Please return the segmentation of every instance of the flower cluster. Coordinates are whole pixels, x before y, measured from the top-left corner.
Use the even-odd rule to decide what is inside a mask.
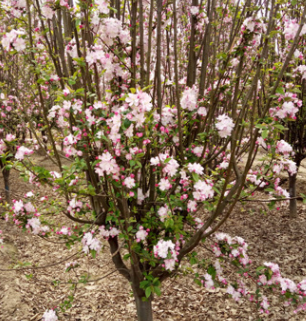
[[[17,150],[16,155],[15,153],[15,158],[18,160],[23,160],[25,156],[32,154],[33,154],[33,150],[29,150],[31,149],[24,147],[26,146],[20,146]]]
[[[285,21],[285,26],[284,30],[285,38],[288,40],[293,40],[295,37],[299,28],[299,23],[295,20],[291,20],[289,19]],[[300,33],[300,36],[302,36],[306,34],[306,25],[304,25]]]
[[[113,157],[108,151],[104,151],[104,152],[101,156],[97,157],[101,160],[97,165],[97,166],[95,170],[98,175],[103,177],[104,175],[104,173],[108,175],[113,175],[111,176],[115,179],[119,179],[119,176],[120,168],[117,164],[115,159]]]
[[[225,138],[231,135],[231,133],[235,125],[232,119],[228,116],[224,114],[219,116],[218,115],[217,120],[216,127],[219,133],[220,137]]]
[[[165,154],[167,153],[163,154],[162,153],[157,156],[150,159],[151,166],[159,166],[164,165],[162,171],[167,175],[171,177],[175,176],[177,172],[179,167],[179,163],[173,157],[169,157],[169,155]]]
[[[157,212],[162,223],[163,222],[166,221],[164,220],[171,216],[171,212],[168,206],[169,205],[165,205],[165,206],[160,207]]]
[[[67,272],[73,268],[77,267],[78,265],[79,264],[75,261],[71,262],[67,262],[65,265],[65,268]]]
[[[209,181],[205,181],[200,180],[194,184],[194,189],[193,196],[195,200],[199,201],[203,201],[214,196],[213,184]]]
[[[281,140],[277,142],[276,147],[276,151],[279,153],[284,155],[284,157],[287,157],[291,155],[293,151],[292,146],[283,140]]]
[[[60,230],[56,232],[58,235],[64,235],[71,236],[72,234],[71,228],[69,227],[63,226]]]
[[[185,109],[189,111],[193,111],[198,108],[197,103],[198,90],[194,87],[191,88],[187,87],[184,91],[181,98],[181,101],[180,101],[182,109]]]
[[[135,93],[129,93],[126,99],[125,100],[130,111],[131,112],[126,115],[126,118],[133,122],[135,122],[135,127],[138,128],[142,127],[146,119],[146,117],[145,113],[151,111],[153,104],[152,106],[151,98],[148,94],[139,90]],[[130,126],[130,130],[134,128]]]
[[[261,188],[265,187],[266,185],[265,178],[256,171],[254,171],[250,170],[248,175],[247,176],[247,181],[248,181]]]
[[[232,237],[225,233],[215,233],[215,237],[217,241],[212,247],[213,251],[217,257],[228,257],[232,260],[238,261],[243,267],[251,263],[251,261],[248,256],[247,253],[248,244],[244,240],[243,238],[237,236],[232,238]]]
[[[116,227],[111,227],[107,230],[104,225],[99,228],[100,232],[100,234],[103,238],[108,239],[110,238],[108,237],[112,237],[112,238],[117,236],[121,233],[120,232]]]
[[[150,229],[145,230],[143,226],[140,226],[139,229],[136,234],[136,241],[139,242],[144,241],[146,238],[148,234],[149,230]]]
[[[52,310],[48,310],[44,312],[42,319],[42,321],[57,321],[58,319],[57,314],[56,316],[56,311]]]
[[[295,312],[305,308],[305,304],[303,299],[306,295],[306,280],[302,280],[300,283],[296,283],[292,280],[288,278],[282,278],[280,270],[279,265],[271,262],[265,262],[263,268],[260,273],[258,277],[258,284],[262,286],[268,286],[274,288],[278,288],[281,290],[281,294],[285,299],[284,305],[288,306],[291,304],[297,304],[297,308]]]
[[[290,175],[293,175],[297,173],[297,166],[295,162],[289,159],[285,158],[280,158],[279,160],[274,162],[272,169],[275,174],[280,174],[281,171],[284,170],[288,171]]]
[[[68,205],[67,210],[70,214],[75,215],[75,214],[80,212],[83,206],[83,203],[75,198],[72,198],[69,202],[69,207]]]
[[[45,235],[48,231],[49,233],[50,229],[48,225],[42,225],[39,219],[40,214],[38,213],[36,208],[35,208],[31,202],[27,202],[25,203],[21,200],[17,201],[13,199],[12,213],[13,211],[13,219],[14,223],[18,226],[23,226],[34,234],[38,234]]]
[[[277,94],[278,96],[278,103],[281,103],[281,106],[278,106],[274,108],[270,108],[269,112],[271,116],[276,117],[276,119],[286,119],[284,118],[296,119],[296,115],[302,105],[302,101],[298,98],[297,94],[287,91],[283,94]],[[292,84],[287,84],[288,89],[292,88]]]
[[[171,240],[164,241],[166,240],[159,240],[157,244],[155,245],[153,249],[154,255],[155,257],[163,260],[163,266],[166,270],[170,270],[171,271],[175,269],[175,264],[177,261],[177,257],[179,248],[178,244],[174,244]]]
[[[260,267],[256,268],[256,276],[253,276],[251,270],[251,261],[246,253],[248,245],[240,236],[232,237],[224,233],[216,233],[212,236],[218,241],[212,245],[213,252],[218,259],[208,268],[208,272],[201,277],[201,283],[208,289],[213,289],[216,285],[223,286],[227,286],[227,293],[231,295],[234,300],[238,301],[243,297],[249,296],[249,300],[253,302],[255,294],[257,299],[256,303],[258,304],[261,313],[269,313],[270,304],[267,297],[263,294],[265,289],[272,289],[275,295],[277,289],[280,290],[279,294],[284,302],[284,306],[297,305],[295,312],[306,309],[306,305],[304,301],[306,294],[306,280],[296,283],[291,279],[282,277],[278,264],[270,262],[266,262]],[[235,283],[230,283],[223,275],[223,270],[219,262],[227,262],[243,268],[245,272],[241,275],[257,283],[257,291],[253,296],[250,290],[240,278]]]
[[[88,254],[90,250],[97,251],[95,252],[99,253],[102,247],[101,241],[93,236],[93,232],[88,232],[86,233],[85,233],[82,239],[83,249],[83,251],[87,254]]]
[[[21,37],[24,33],[23,31],[19,30],[14,30],[14,29],[9,32],[5,34],[4,35],[2,39],[2,44],[5,50],[8,51],[14,49],[19,52],[20,51],[24,50],[26,47],[26,41]]]
[[[127,187],[129,189],[131,189],[136,186],[135,181],[133,173],[131,176],[125,178],[123,182],[123,185]]]

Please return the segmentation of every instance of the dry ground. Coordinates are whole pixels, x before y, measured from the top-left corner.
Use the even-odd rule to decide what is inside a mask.
[[[67,299],[71,292],[67,283],[56,287],[51,282],[56,279],[65,282],[75,278],[74,274],[65,273],[65,262],[44,269],[13,271],[3,271],[23,262],[28,262],[42,266],[58,262],[77,252],[79,248],[66,249],[64,244],[58,243],[52,243],[30,234],[23,233],[13,226],[0,219],[0,227],[5,237],[5,244],[0,250],[0,321],[34,321],[40,320],[43,312],[58,305]],[[259,266],[265,261],[272,261],[279,264],[283,275],[297,281],[306,277],[306,246],[305,242],[306,222],[306,207],[299,203],[299,215],[297,219],[289,220],[287,210],[271,211],[266,214],[261,214],[262,204],[256,202],[238,207],[222,229],[226,233],[243,237],[249,244],[249,254]],[[155,321],[190,320],[196,321],[223,320],[234,321],[257,320],[256,308],[249,302],[243,301],[238,304],[228,297],[222,289],[208,291],[195,285],[190,277],[184,278],[180,277],[165,282],[163,286],[163,294],[160,298],[156,298],[153,305]],[[62,320],[81,321],[107,321],[136,320],[135,310],[129,284],[116,272],[96,282],[78,285],[72,308],[62,315]],[[96,259],[81,256],[77,259],[81,266],[76,272],[80,274],[88,273],[95,279],[102,277],[114,269],[105,243],[105,250],[100,253]],[[281,304],[274,305],[269,315],[264,317],[265,320],[283,321],[287,320],[296,321],[306,320],[306,314],[295,315],[284,309]],[[16,172],[11,175],[12,190],[15,195],[29,191],[32,187],[21,181]],[[306,193],[306,169],[302,166],[299,176],[298,191]],[[27,278],[26,274],[32,274],[31,279]],[[201,250],[202,255],[208,255]]]

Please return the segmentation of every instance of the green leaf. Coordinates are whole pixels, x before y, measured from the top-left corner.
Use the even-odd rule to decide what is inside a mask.
[[[193,256],[190,260],[190,264],[193,265],[197,263],[197,259],[194,257]]]
[[[282,87],[278,87],[276,90],[276,93],[282,94],[283,96],[284,92],[284,89]]]
[[[75,94],[84,93],[85,89],[84,88],[80,88],[76,90],[75,93]]]
[[[282,130],[286,130],[286,128],[280,124],[275,124],[274,127],[279,129]]]
[[[270,210],[274,209],[274,207],[276,203],[276,201],[272,201],[267,204]]]
[[[263,140],[264,139],[268,137],[268,130],[263,130],[262,135]]]
[[[145,87],[141,90],[144,91],[145,91],[152,88],[153,86],[154,85],[150,85]]]
[[[301,93],[301,89],[300,91],[298,88],[294,88],[290,91],[296,93]]]
[[[42,79],[38,79],[37,82],[37,84],[44,84],[45,82],[46,81]]]
[[[265,266],[260,266],[256,268],[256,272],[258,272],[266,268]]]
[[[156,286],[154,288],[154,292],[158,295],[156,296],[161,296],[161,292],[160,287]]]
[[[128,119],[126,118],[123,123],[123,129],[125,129],[129,128],[132,122]]]
[[[174,224],[174,223],[173,219],[166,219],[165,222],[165,227],[168,228],[173,228]]]
[[[96,251],[95,250],[91,250],[90,252],[93,258],[97,257],[96,256]]]
[[[151,287],[147,287],[145,291],[145,294],[146,298],[149,298],[151,294]]]
[[[193,172],[192,171],[192,175],[194,182],[198,182],[199,180],[199,175],[197,173]]]
[[[210,266],[207,271],[207,273],[211,275],[214,280],[216,276],[216,268],[215,270],[214,266]]]
[[[131,256],[131,254],[125,254],[123,257],[124,260],[128,260]]]
[[[114,11],[114,13],[117,13],[117,9],[114,8],[110,6],[108,8],[112,11]]]

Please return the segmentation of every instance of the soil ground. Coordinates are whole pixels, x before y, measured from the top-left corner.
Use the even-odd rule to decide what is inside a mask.
[[[74,273],[65,273],[65,262],[41,269],[9,271],[13,267],[26,262],[40,266],[50,265],[61,261],[76,253],[80,248],[66,249],[65,245],[51,238],[49,242],[35,235],[24,233],[14,226],[0,219],[0,228],[4,236],[4,244],[0,249],[0,321],[40,321],[44,311],[55,307],[66,300],[71,293],[69,281],[75,279]],[[278,263],[283,276],[299,281],[306,277],[306,207],[299,201],[298,206],[299,216],[293,220],[289,219],[287,209],[268,211],[264,215],[261,210],[267,206],[263,203],[255,202],[238,206],[222,229],[226,233],[243,237],[249,245],[249,253],[255,264],[260,265],[266,261]],[[105,249],[94,259],[81,255],[76,259],[80,265],[77,271],[78,275],[86,273],[99,281],[78,285],[72,307],[63,314],[61,320],[82,321],[119,321],[123,320],[136,321],[136,314],[129,283],[115,271],[105,242]],[[259,320],[253,303],[243,300],[237,304],[222,289],[208,290],[198,287],[191,278],[180,275],[176,278],[168,280],[163,284],[162,296],[153,299],[154,321],[191,320],[196,321],[223,320],[234,321]],[[296,321],[306,320],[306,314],[301,313],[297,315],[284,308],[273,296],[269,298],[273,306],[269,315],[262,316],[264,320],[283,321],[287,320]],[[13,198],[30,191],[33,187],[19,179],[17,172],[12,172],[10,179]],[[306,168],[301,166],[298,177],[298,192],[306,193]],[[52,280],[60,280],[61,284],[55,287]],[[200,255],[209,255],[203,248]],[[67,261],[74,261],[75,256]]]

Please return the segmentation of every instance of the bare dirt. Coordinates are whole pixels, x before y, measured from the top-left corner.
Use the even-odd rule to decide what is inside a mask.
[[[55,307],[67,300],[74,290],[70,290],[69,280],[73,282],[77,277],[71,272],[65,274],[65,263],[75,260],[81,265],[77,270],[78,275],[86,273],[98,281],[78,285],[72,307],[61,315],[61,320],[81,321],[136,320],[136,314],[129,283],[114,270],[106,243],[104,249],[96,259],[79,255],[58,264],[81,249],[76,247],[69,250],[61,243],[52,243],[32,234],[24,233],[14,226],[0,219],[0,228],[4,236],[4,245],[0,247],[0,321],[40,321],[44,311]],[[268,260],[279,264],[283,276],[299,281],[306,277],[306,207],[299,201],[298,206],[299,214],[297,219],[289,220],[287,209],[268,211],[264,215],[261,209],[267,209],[265,203],[253,202],[243,206],[239,205],[222,229],[226,233],[243,237],[249,245],[249,253],[256,266]],[[180,275],[176,278],[167,280],[163,285],[161,297],[154,298],[154,321],[191,320],[195,321],[224,320],[232,321],[259,320],[253,303],[243,300],[239,303],[234,302],[222,289],[208,290],[198,287],[190,277]],[[296,321],[306,320],[306,315],[302,313],[296,315],[285,308],[271,296],[272,306],[269,315],[262,316],[264,320],[283,321],[287,320]],[[12,172],[11,181],[13,198],[30,191],[33,187],[19,179],[17,172]],[[306,193],[306,168],[301,166],[298,179],[298,192]],[[10,270],[17,266],[19,267],[26,262],[30,262],[32,266],[51,266],[40,269]],[[206,249],[201,249],[201,255],[210,256]],[[53,280],[61,281],[60,285],[54,286]],[[260,193],[257,198],[263,198]],[[52,238],[52,242],[57,240]]]

